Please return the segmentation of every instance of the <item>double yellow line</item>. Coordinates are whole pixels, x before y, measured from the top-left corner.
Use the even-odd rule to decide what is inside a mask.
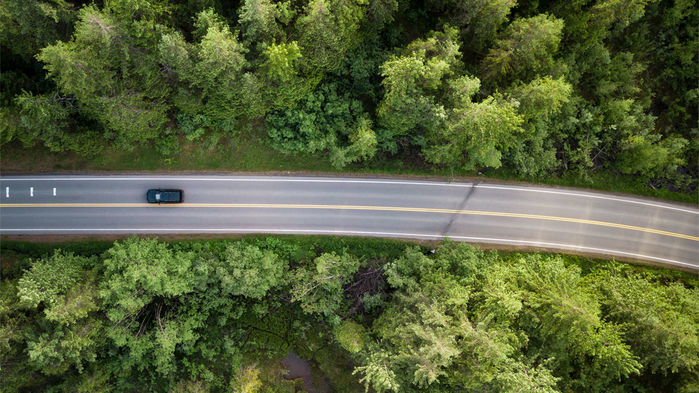
[[[575,223],[623,229],[697,241],[699,241],[699,237],[678,233],[636,226],[602,221],[543,215],[473,210],[467,210],[381,206],[341,205],[286,204],[256,204],[234,203],[184,203],[178,204],[159,205],[163,207],[214,208],[229,208],[286,209],[308,209],[341,210],[378,211],[414,212],[445,214],[503,217]],[[145,203],[14,203],[10,204],[0,204],[0,208],[22,207],[27,208],[108,208],[131,207],[152,207],[157,205]]]

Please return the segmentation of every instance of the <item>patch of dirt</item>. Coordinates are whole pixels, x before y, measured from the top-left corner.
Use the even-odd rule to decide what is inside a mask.
[[[308,393],[325,393],[329,392],[329,386],[322,375],[316,375],[315,383],[314,384],[313,372],[309,363],[305,360],[300,358],[297,354],[292,351],[291,350],[281,362],[281,366],[288,372],[283,377],[288,380],[303,379],[304,390]]]

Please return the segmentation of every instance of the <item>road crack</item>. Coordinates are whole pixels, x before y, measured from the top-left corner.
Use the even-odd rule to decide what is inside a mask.
[[[481,182],[474,182],[468,192],[465,194],[463,199],[457,211],[461,211],[464,210],[469,200],[472,196],[476,190],[476,188]],[[451,230],[456,219],[465,215],[457,213],[453,213],[448,223],[442,233],[442,237],[448,237],[448,234]]]

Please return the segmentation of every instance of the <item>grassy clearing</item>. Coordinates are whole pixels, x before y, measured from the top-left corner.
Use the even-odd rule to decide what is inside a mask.
[[[81,157],[73,153],[55,153],[41,146],[26,148],[18,144],[8,144],[0,147],[0,169],[5,173],[78,172],[90,171],[105,172],[159,171],[163,172],[200,171],[263,172],[281,173],[304,172],[344,175],[399,175],[428,176],[447,180],[460,179],[500,180],[581,188],[639,195],[699,205],[699,189],[693,194],[678,193],[665,189],[652,189],[640,179],[608,171],[596,171],[585,177],[574,175],[557,176],[553,175],[541,178],[522,178],[505,169],[487,170],[481,175],[473,171],[455,171],[431,168],[416,156],[378,157],[369,162],[351,165],[340,171],[332,167],[326,154],[310,154],[287,155],[277,152],[265,143],[266,135],[262,127],[256,126],[237,137],[216,138],[209,133],[193,143],[181,138],[178,152],[166,158],[152,145],[140,146],[131,151],[109,148],[90,158]]]

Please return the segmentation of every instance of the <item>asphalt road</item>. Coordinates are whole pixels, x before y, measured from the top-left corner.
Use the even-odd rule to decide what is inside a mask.
[[[565,189],[515,186],[487,183],[448,183],[424,181],[343,178],[250,176],[6,176],[0,178],[0,234],[201,233],[239,233],[328,234],[433,239],[448,237],[461,241],[563,250],[641,260],[699,271],[699,209],[649,200]],[[178,188],[184,190],[184,203],[179,205],[150,205],[145,203],[145,194],[148,188]]]

